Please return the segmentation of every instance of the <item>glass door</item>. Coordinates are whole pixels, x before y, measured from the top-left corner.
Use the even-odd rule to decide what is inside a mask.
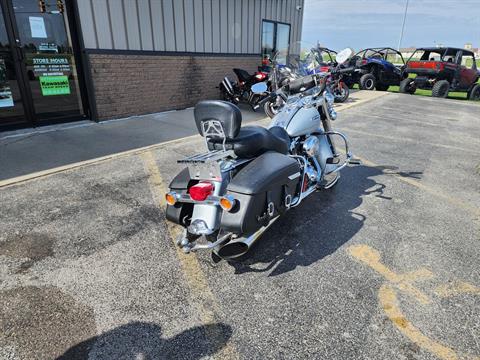
[[[23,53],[23,61],[26,73],[26,81],[28,89],[31,94],[36,123],[44,121],[54,121],[55,119],[76,118],[84,117],[85,113],[82,104],[79,85],[76,61],[73,52],[72,42],[64,0],[11,0],[17,35],[17,44]]]
[[[23,82],[19,81],[21,75],[18,54],[14,53],[15,48],[12,44],[13,34],[6,29],[10,30],[4,8],[4,4],[0,4],[0,33],[0,126],[26,122],[27,118],[24,105],[21,86]]]

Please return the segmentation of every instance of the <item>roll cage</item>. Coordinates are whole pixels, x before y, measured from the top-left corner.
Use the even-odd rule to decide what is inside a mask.
[[[412,60],[423,61],[431,61],[450,62],[458,64],[462,56],[465,55],[472,56],[473,59],[475,59],[474,53],[468,50],[459,48],[417,48],[414,52],[410,57],[407,62]],[[476,67],[474,61],[474,67]]]
[[[392,48],[388,47],[381,48],[367,48],[360,51],[355,54],[354,57],[362,59],[375,58],[390,62],[392,63],[396,61],[397,58],[400,58],[402,63],[405,64],[405,60],[400,52]]]

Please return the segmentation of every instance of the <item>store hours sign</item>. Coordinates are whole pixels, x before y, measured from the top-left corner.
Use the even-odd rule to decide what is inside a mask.
[[[32,60],[33,71],[35,76],[54,76],[65,75],[69,76],[72,70],[69,61],[67,57],[60,56],[50,57],[44,56],[46,57],[34,57]]]

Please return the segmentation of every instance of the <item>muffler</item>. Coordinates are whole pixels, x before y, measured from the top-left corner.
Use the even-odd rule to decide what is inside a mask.
[[[270,221],[267,225],[262,227],[253,234],[248,237],[238,238],[219,246],[214,249],[215,254],[224,259],[233,259],[241,256],[247,253],[252,246],[260,237],[280,216],[277,216]]]

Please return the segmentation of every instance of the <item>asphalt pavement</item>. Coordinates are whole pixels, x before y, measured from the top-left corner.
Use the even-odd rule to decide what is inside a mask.
[[[469,103],[396,94],[390,94],[341,111],[334,127],[348,134],[354,155],[363,161],[363,165],[346,167],[336,188],[316,193],[270,228],[243,261],[213,263],[208,253],[182,254],[172,242],[177,229],[165,223],[162,199],[165,186],[180,168],[175,160],[202,150],[203,143],[200,136],[168,143],[145,151],[111,159],[0,188],[1,203],[0,262],[0,358],[11,359],[155,359],[160,358],[327,359],[473,359],[480,356],[480,140],[479,105]]]

